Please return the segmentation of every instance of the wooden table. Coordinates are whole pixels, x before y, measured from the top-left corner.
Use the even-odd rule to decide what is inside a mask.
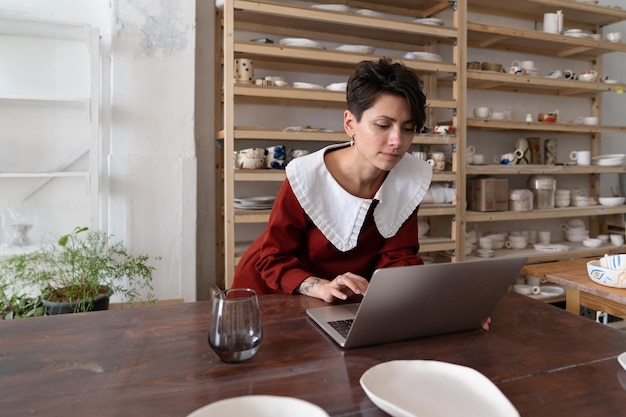
[[[615,358],[626,349],[626,334],[521,295],[508,292],[495,311],[491,331],[477,330],[349,350],[340,349],[307,318],[304,308],[323,305],[321,301],[303,296],[276,295],[260,297],[265,338],[257,355],[249,361],[238,364],[226,364],[219,361],[207,345],[207,331],[210,302],[199,302],[149,308],[115,310],[0,322],[0,379],[2,386],[0,413],[3,417],[84,415],[95,416],[183,416],[211,402],[231,397],[256,394],[293,396],[320,405],[332,416],[356,416],[381,417],[386,415],[369,400],[359,384],[359,379],[366,370],[381,362],[400,359],[438,360],[469,366],[481,372],[496,384],[524,417],[622,415],[626,409],[626,374]]]
[[[592,309],[602,311],[621,318],[626,319],[626,289],[613,288],[596,283],[589,278],[586,265],[592,258],[585,258],[576,260],[525,265],[522,270],[522,274],[533,276],[565,287],[566,295],[566,310],[575,314],[580,314],[580,306],[582,305]]]

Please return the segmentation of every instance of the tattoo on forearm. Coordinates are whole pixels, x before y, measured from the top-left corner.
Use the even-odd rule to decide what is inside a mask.
[[[310,277],[306,279],[305,279],[300,286],[299,290],[301,294],[309,294],[312,289],[316,285],[321,281],[320,278],[314,277]]]

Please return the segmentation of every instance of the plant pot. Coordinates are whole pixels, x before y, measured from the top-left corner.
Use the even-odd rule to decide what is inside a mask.
[[[107,293],[107,295],[100,295],[87,307],[88,301],[66,302],[55,302],[46,300],[42,300],[47,315],[54,315],[74,313],[74,312],[93,311],[108,310],[110,297]]]

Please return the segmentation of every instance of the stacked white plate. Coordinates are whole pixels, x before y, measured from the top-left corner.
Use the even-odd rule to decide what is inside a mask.
[[[366,54],[372,54],[375,50],[375,48],[370,46],[364,45],[342,45],[337,47],[336,46],[335,50],[349,52],[361,53]]]
[[[592,157],[592,164],[600,166],[623,166],[626,156],[626,154],[606,154]]]
[[[367,9],[360,9],[355,12],[355,13],[360,15],[373,17],[377,17],[381,18],[385,17],[385,14],[371,10]]]
[[[346,91],[347,87],[347,82],[339,82],[337,83],[333,83],[327,86],[326,87],[327,90],[338,91]]]
[[[314,8],[347,13],[351,12],[351,8],[347,6],[342,4],[317,4],[310,7]]]
[[[320,49],[326,49],[323,45],[318,42],[305,38],[284,38],[279,40],[279,45],[292,46],[309,48]]]
[[[404,56],[405,59],[413,59],[429,61],[442,61],[442,57],[438,54],[427,52],[421,52],[417,51],[419,52],[407,52]]]
[[[565,252],[569,250],[569,248],[567,245],[557,244],[534,244],[534,249],[539,251],[546,252]]]
[[[444,22],[440,19],[436,18],[418,18],[411,21],[415,23],[430,25],[441,26],[442,26]]]
[[[564,35],[567,36],[579,38],[589,38],[591,37],[591,33],[586,32],[580,29],[570,29],[563,32]]]
[[[291,85],[295,88],[308,89],[323,89],[326,87],[316,84],[309,83],[303,82],[295,82]]]
[[[275,200],[275,196],[257,196],[259,197],[241,198],[234,198],[234,206],[236,209],[251,210],[266,210],[271,209]]]

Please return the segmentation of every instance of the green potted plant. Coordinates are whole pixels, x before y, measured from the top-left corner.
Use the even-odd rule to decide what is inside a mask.
[[[150,264],[151,258],[147,255],[132,256],[122,242],[113,240],[112,236],[100,231],[92,231],[84,227],[77,228],[71,233],[61,236],[54,244],[44,245],[32,252],[13,255],[0,261],[0,288],[4,289],[3,301],[14,299],[14,306],[24,302],[24,297],[6,296],[6,288],[12,288],[15,294],[34,293],[40,296],[47,314],[58,314],[108,309],[109,299],[112,295],[120,295],[123,300],[130,303],[139,300],[154,302],[152,282],[154,267]]]

